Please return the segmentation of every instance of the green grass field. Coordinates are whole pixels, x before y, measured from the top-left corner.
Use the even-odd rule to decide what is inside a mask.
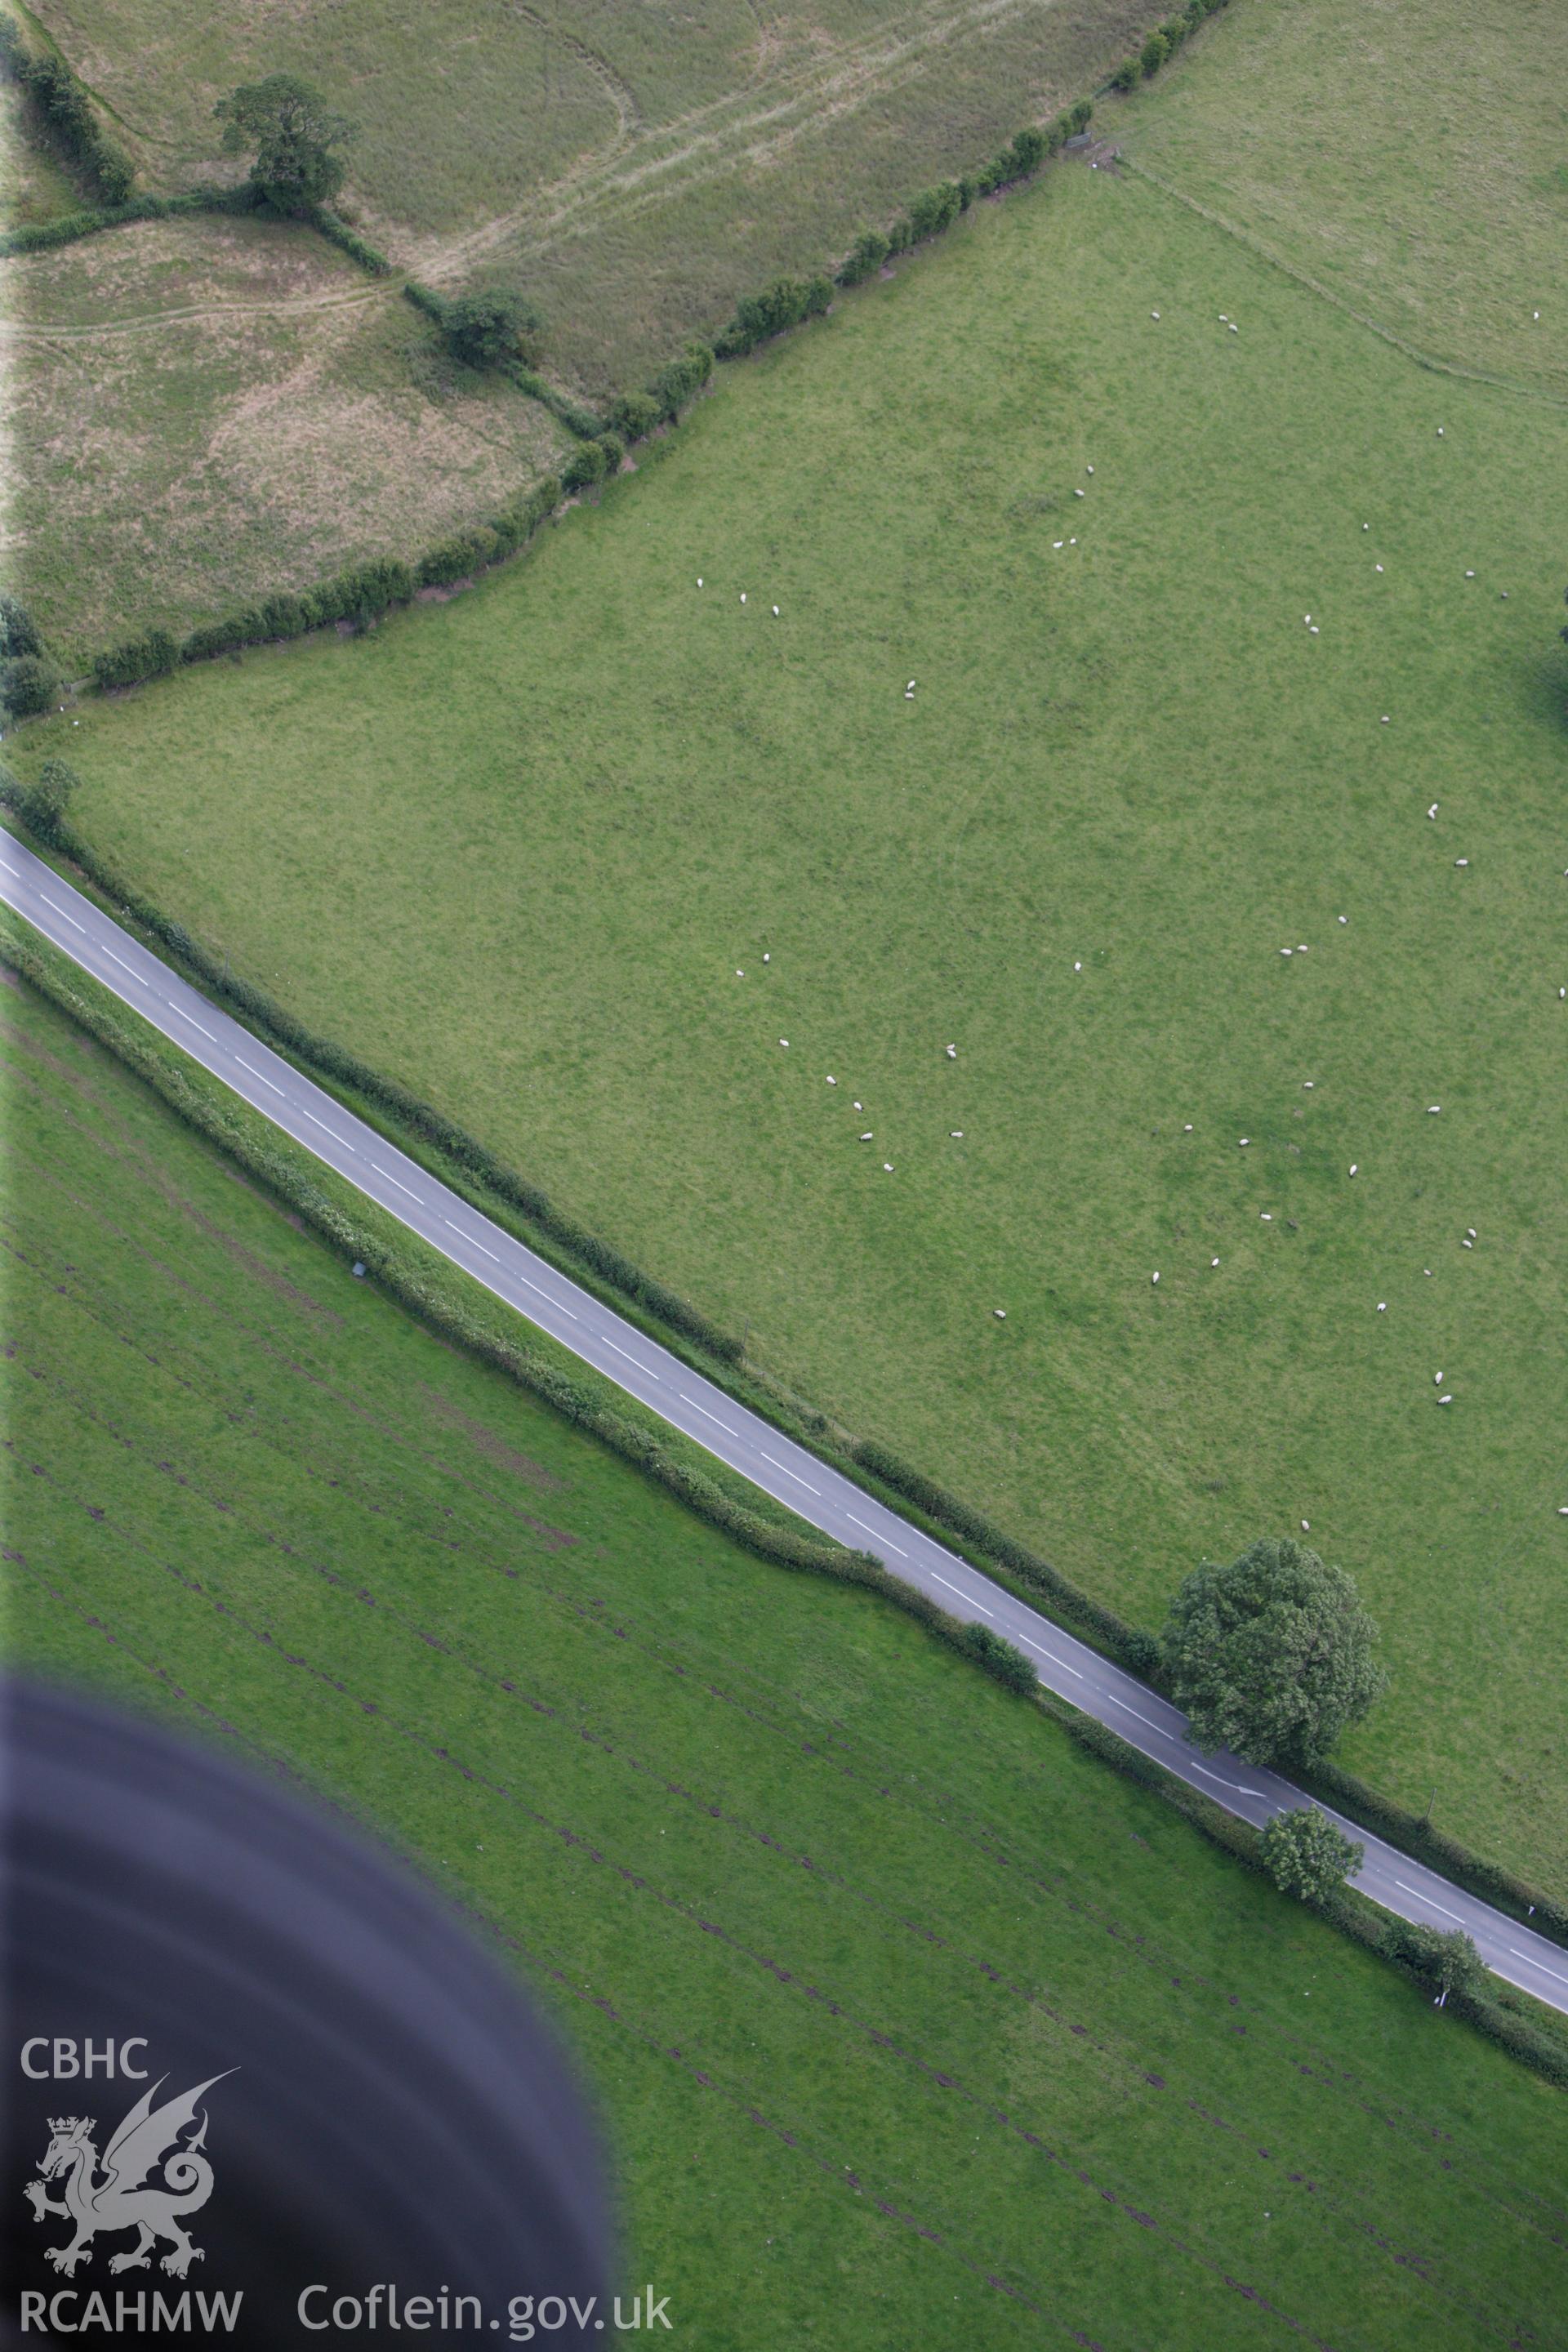
[[[1249,0],[1231,9],[1212,47],[1182,56],[1125,120],[1128,157],[1266,243],[1268,248],[1430,357],[1568,397],[1568,306],[1562,298],[1563,255],[1568,230],[1568,121],[1557,65],[1562,21],[1546,0]]]
[[[451,1109],[639,1260],[691,1294],[795,1390],[898,1447],[1147,1625],[1190,1564],[1299,1522],[1357,1575],[1384,1628],[1394,1687],[1346,1759],[1532,1877],[1568,1887],[1568,1778],[1562,1747],[1568,1470],[1553,1383],[1565,1280],[1557,1229],[1564,1029],[1563,413],[1427,373],[1147,183],[1067,167],[722,384],[689,424],[521,564],[437,613],[202,672],[39,730],[28,756],[67,749],[87,774],[79,818],[93,839],[294,1011]]]
[[[742,1556],[587,1440],[400,1316],[235,1174],[59,1014],[14,985],[0,991],[8,1149],[4,1192],[8,1629],[12,1655],[93,1685],[313,1785],[402,1847],[493,1927],[567,2042],[605,2116],[628,2219],[628,2278],[668,2294],[679,2339],[695,2347],[1026,2346],[1063,2340],[1224,2352],[1305,2338],[1348,2352],[1562,2344],[1563,2100],[1210,1846],[884,1605]]]
[[[448,360],[432,326],[320,238],[297,226],[249,216],[186,218],[139,226],[0,265],[0,294],[13,455],[10,575],[63,659],[84,669],[91,653],[156,619],[179,630],[279,587],[299,588],[373,554],[414,554],[504,502],[558,460],[568,437],[542,409],[497,376],[479,376]]]

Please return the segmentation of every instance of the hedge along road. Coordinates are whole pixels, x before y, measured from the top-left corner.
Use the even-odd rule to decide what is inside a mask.
[[[252,1107],[529,1321],[805,1520],[847,1548],[873,1555],[893,1576],[917,1588],[959,1621],[985,1625],[1024,1649],[1046,1685],[1178,1777],[1256,1826],[1311,1801],[1283,1777],[1220,1751],[1205,1759],[1190,1744],[1181,1711],[910,1523],[693,1370],[460,1198],[208,1001],[9,834],[0,835],[0,897],[51,942]],[[1495,1974],[1568,2015],[1568,1953],[1331,1811],[1330,1817],[1366,1849],[1355,1885],[1385,1910],[1435,1929],[1463,1928]]]

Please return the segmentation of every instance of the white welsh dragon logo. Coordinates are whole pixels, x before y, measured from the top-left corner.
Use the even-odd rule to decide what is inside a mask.
[[[161,2259],[163,2271],[183,2278],[192,2261],[205,2258],[181,2225],[181,2218],[203,2207],[213,2190],[214,2170],[203,2150],[207,2121],[198,2104],[220,2074],[153,2109],[152,2102],[165,2077],[153,2084],[122,2119],[100,2159],[92,2138],[96,2125],[92,2117],[50,2118],[50,2141],[40,2164],[40,2176],[25,2187],[37,2221],[58,2216],[75,2223],[72,2242],[46,2249],[46,2259],[68,2276],[84,2258],[90,2260],[90,2242],[98,2233],[138,2230],[137,2244],[110,2260],[111,2273],[148,2266],[154,2243],[168,2239],[173,2250]],[[45,2183],[64,2177],[64,2200],[49,2199]],[[179,2137],[201,2113],[200,2128],[182,2146]],[[148,2176],[162,2168],[162,2181],[148,2186]]]

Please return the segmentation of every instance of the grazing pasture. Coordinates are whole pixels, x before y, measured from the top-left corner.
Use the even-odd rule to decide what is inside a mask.
[[[627,2287],[651,2280],[687,2344],[1030,2347],[1061,2341],[1217,2352],[1302,2339],[1349,2352],[1556,2342],[1562,2307],[1563,2102],[1382,1966],[1331,1934],[888,1608],[747,1558],[561,1421],[416,1327],[288,1221],[55,1011],[12,985],[0,990],[0,1066],[7,1102],[5,1504],[11,1650],[314,1789],[395,1844],[491,1930],[559,2028],[600,2106],[625,2198]]]
[[[1229,11],[1209,46],[1177,58],[1125,116],[1128,157],[1263,242],[1268,249],[1430,357],[1568,398],[1568,303],[1563,293],[1563,257],[1568,235],[1568,153],[1561,65],[1562,18],[1550,0],[1250,0]]]
[[[522,562],[437,612],[209,669],[38,729],[26,758],[64,749],[86,772],[79,816],[91,838],[293,1011],[429,1096],[750,1343],[755,1360],[857,1432],[887,1440],[1151,1627],[1188,1565],[1299,1524],[1362,1580],[1395,1682],[1346,1759],[1531,1876],[1568,1887],[1568,1775],[1563,1757],[1568,1471],[1559,1406],[1566,1003],[1562,604],[1568,413],[1426,371],[1148,183],[1067,166],[722,383],[689,424]]]

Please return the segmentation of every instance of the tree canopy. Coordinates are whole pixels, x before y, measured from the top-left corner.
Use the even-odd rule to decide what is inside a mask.
[[[1365,1849],[1344,1835],[1320,1808],[1308,1806],[1275,1815],[1265,1827],[1260,1837],[1260,1856],[1267,1873],[1280,1890],[1315,1906],[1324,1903],[1362,1864]]]
[[[255,152],[249,179],[268,203],[281,213],[295,214],[329,202],[342,185],[346,166],[336,151],[357,136],[357,127],[350,118],[331,108],[312,86],[289,73],[276,73],[257,83],[240,86],[214,108],[215,116],[225,124],[223,146],[228,152]]]
[[[453,353],[464,363],[477,369],[494,367],[509,360],[524,360],[530,355],[530,340],[542,324],[538,313],[517,294],[505,289],[470,291],[446,304],[441,323]]]
[[[1259,1539],[1229,1566],[1203,1565],[1185,1579],[1173,1602],[1162,1649],[1173,1695],[1189,1717],[1192,1738],[1207,1751],[1224,1746],[1259,1764],[1310,1765],[1328,1754],[1346,1727],[1364,1716],[1387,1683],[1373,1656],[1378,1630],[1363,1608],[1353,1579],[1292,1538]]]
[[[1394,1931],[1391,1948],[1406,1965],[1437,1987],[1443,1999],[1455,1990],[1476,1997],[1484,1994],[1488,1987],[1488,1970],[1473,1940],[1461,1929],[1440,1931],[1419,1924],[1401,1922]]]

